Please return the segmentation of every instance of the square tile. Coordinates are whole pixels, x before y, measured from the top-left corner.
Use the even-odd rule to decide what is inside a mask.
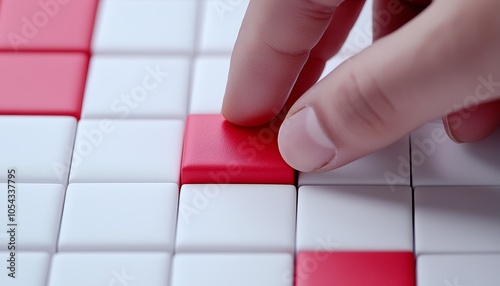
[[[500,252],[500,187],[417,187],[414,192],[415,210],[415,252],[419,254],[468,253],[481,253]]]
[[[483,186],[500,186],[500,152],[498,152],[498,147],[500,143],[500,129],[490,136],[482,141],[473,143],[458,144],[454,142],[447,136],[441,123],[427,123],[415,131],[411,134],[412,178],[413,186],[472,186],[476,185]]]
[[[176,242],[176,253],[195,252],[294,252],[295,236],[296,190],[294,186],[276,185],[182,185],[179,206],[179,215]]]
[[[412,252],[303,252],[298,254],[296,259],[295,286],[328,286],[332,285],[353,286],[367,285],[376,286],[415,286],[415,267],[414,256]]]
[[[0,258],[4,263],[5,267],[0,267],[0,281],[1,285],[16,286],[45,286],[50,266],[50,255],[43,252],[16,252],[14,257],[11,256],[11,252],[0,252]],[[15,260],[14,265],[10,264],[14,261],[4,262],[9,260]]]
[[[293,286],[293,257],[289,254],[177,254],[173,260],[172,275],[171,286],[189,286],[206,285],[229,286],[239,285],[240,286]]]
[[[25,0],[21,1],[13,0],[2,0],[0,12],[0,50],[6,50],[55,51],[77,51],[88,52],[90,48],[90,44],[94,21],[98,0],[75,1],[65,0]]]
[[[137,285],[160,286],[168,285],[170,264],[170,255],[166,253],[156,252],[141,253],[140,251],[133,253],[59,253],[54,256],[47,286],[65,286],[69,285],[76,286],[101,285],[116,286]]]
[[[192,88],[192,91],[189,114],[220,114],[229,71],[230,60],[230,56],[204,56],[196,58],[194,68],[194,72]]]
[[[479,286],[497,285],[500,280],[500,272],[498,271],[500,263],[500,255],[496,254],[485,254],[457,255],[453,254],[451,255],[422,255],[418,257],[417,268],[417,278],[420,285],[466,286],[470,285]]]
[[[92,48],[93,53],[189,53],[193,51],[194,47],[196,11],[197,1],[191,0],[151,1],[146,0],[140,1],[126,1],[101,1],[98,10]]]
[[[273,121],[270,125],[252,128],[237,126],[228,122],[220,115],[189,115],[187,121],[181,172],[182,184],[214,183],[220,184],[237,183],[272,184],[294,184],[294,171],[282,158],[277,145],[277,131],[280,125]]]
[[[88,56],[82,53],[66,53],[62,54],[48,53],[0,53],[0,103],[0,115],[63,115],[72,116],[78,119],[80,115],[88,63]]]
[[[200,45],[199,49],[201,53],[231,53],[232,50],[240,29],[241,24],[249,3],[249,0],[210,0],[204,1],[203,10],[203,19],[201,27]]]
[[[67,191],[58,247],[59,251],[163,251],[171,252],[173,249],[177,211],[178,188],[176,184],[132,184],[70,184]]]
[[[0,152],[0,169],[5,171],[5,175],[0,177],[0,182],[7,182],[7,170],[14,169],[16,173],[16,183],[51,183],[66,184],[68,176],[76,128],[76,120],[71,117],[58,117],[46,116],[42,117],[34,116],[0,116],[0,133],[11,138],[8,140],[3,140]]]
[[[15,244],[10,244],[10,234],[8,235],[2,231],[6,239],[0,239],[0,251],[7,251],[11,247],[15,247],[17,251],[42,251],[50,253],[54,253],[56,249],[62,212],[65,190],[65,186],[54,184],[17,184],[8,186],[7,184],[0,183],[0,194],[2,199],[5,198],[5,203],[0,204],[0,212],[3,214],[12,213],[12,216],[0,216],[0,222],[8,231],[12,230],[15,238]],[[13,202],[15,207],[10,207]],[[11,210],[15,210],[15,212],[7,212]],[[13,224],[11,227],[7,224]]]
[[[412,191],[410,187],[395,186],[393,190],[387,186],[301,186],[298,193],[297,228],[297,251],[315,251],[319,250],[328,251],[334,250],[359,251],[413,251]]]
[[[183,119],[186,115],[188,95],[189,67],[189,61],[187,57],[161,57],[139,56],[134,57],[112,56],[97,56],[92,57],[90,65],[82,113],[82,118],[87,119]]]
[[[180,120],[104,120],[80,120],[72,160],[70,179],[70,183],[88,183],[92,182],[111,183],[135,182],[179,183],[179,171],[182,149],[182,140],[184,129],[184,123]]]

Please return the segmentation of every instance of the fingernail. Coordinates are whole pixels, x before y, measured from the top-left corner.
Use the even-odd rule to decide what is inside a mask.
[[[458,140],[454,134],[453,135],[453,131],[449,121],[450,121],[449,118],[450,116],[454,116],[454,114],[449,114],[451,115],[444,115],[442,119],[444,128],[446,132],[450,139],[456,143],[463,143],[462,141]]]
[[[291,166],[300,171],[307,172],[320,169],[332,160],[336,154],[335,146],[325,133],[318,120],[316,113],[312,107],[305,107],[284,121],[280,129],[278,137],[278,142],[281,154],[285,161]]]

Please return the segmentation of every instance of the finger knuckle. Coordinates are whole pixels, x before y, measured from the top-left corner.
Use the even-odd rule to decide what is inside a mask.
[[[335,5],[324,3],[326,1],[305,0],[301,0],[303,1],[299,1],[298,8],[299,13],[308,18],[321,21],[328,20],[331,18],[337,6]],[[334,1],[327,1],[332,3],[336,1]]]
[[[365,134],[378,134],[385,131],[395,123],[393,116],[397,111],[388,94],[381,89],[374,76],[370,75],[368,71],[349,71],[347,75],[348,80],[342,85],[340,89],[343,94],[339,103],[341,108],[337,108],[339,111],[339,116],[343,122],[349,126],[356,126],[356,131]]]

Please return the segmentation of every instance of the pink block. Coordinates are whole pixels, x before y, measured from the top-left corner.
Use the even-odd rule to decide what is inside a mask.
[[[319,251],[317,252],[304,252],[298,253],[296,258],[295,281],[295,286],[390,286],[415,286],[415,260],[413,252],[323,252]]]
[[[0,50],[59,51],[82,51],[89,52],[96,9],[99,0],[2,0],[0,3]]]
[[[244,184],[248,183],[259,184],[294,184],[294,170],[284,162],[279,152],[277,142],[277,131],[280,124],[249,128],[234,125],[228,122],[220,115],[190,115],[187,120],[184,142],[184,148],[182,160],[181,175],[182,184],[215,183],[219,184],[223,183]]]
[[[63,115],[74,116],[77,120],[80,116],[88,62],[88,55],[81,53],[66,53],[60,54],[48,53],[44,54],[36,53],[0,53],[0,115]]]

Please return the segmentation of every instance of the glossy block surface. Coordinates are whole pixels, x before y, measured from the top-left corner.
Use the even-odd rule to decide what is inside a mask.
[[[2,135],[2,139],[0,151],[0,169],[5,170],[5,175],[9,169],[15,169],[17,174],[16,179],[16,183],[52,183],[65,184],[67,182],[76,127],[76,120],[71,117],[65,117],[47,116],[43,117],[33,116],[0,116],[0,131]],[[7,175],[0,176],[0,182],[7,182]]]
[[[157,1],[146,0],[144,1],[101,1],[97,14],[96,27],[93,38],[92,49],[93,53],[133,53],[137,54],[174,52],[179,53],[191,52],[194,47],[194,35],[197,0],[179,0]]]
[[[296,279],[295,286],[329,286],[333,285],[352,286],[370,285],[371,286],[415,286],[414,259],[413,253],[409,252],[302,252],[297,255],[296,266]]]
[[[6,194],[14,194],[17,211],[15,216],[9,217],[6,215],[0,217],[0,223],[5,226],[9,223],[17,223],[15,230],[17,234],[16,241],[16,251],[43,251],[49,253],[55,252],[56,248],[60,225],[65,191],[65,186],[56,184],[15,184],[14,188],[8,188],[6,184],[0,183],[0,193],[2,201],[0,205],[0,212],[4,214],[8,214],[8,206],[7,201],[2,198],[8,198]],[[0,234],[0,251],[7,251],[8,247],[7,238],[11,237],[4,230]],[[6,191],[15,189],[14,193]],[[5,234],[5,241],[1,238]],[[16,218],[11,222],[10,218]],[[9,230],[8,226],[5,230]]]
[[[2,0],[0,4],[0,50],[12,50],[21,51],[25,50],[38,51],[81,51],[88,52],[90,47],[91,35],[93,30],[94,18],[97,5],[100,1],[96,0],[75,1],[69,0],[25,0],[21,1],[13,0]]]
[[[203,3],[203,18],[200,40],[200,52],[205,53],[216,52],[231,53],[239,31],[240,26],[248,6],[249,0],[239,0],[237,1],[199,1]]]
[[[226,86],[229,69],[230,60],[230,56],[204,56],[196,58],[194,65],[194,72],[191,95],[189,114],[218,114],[221,112],[223,99]]]
[[[168,285],[170,269],[170,254],[159,252],[119,252],[117,253],[59,253],[53,257],[50,275],[47,286],[64,286],[68,285],[79,286],[97,285],[118,286],[146,285],[151,286],[163,286]]]
[[[17,252],[16,255],[17,266],[14,277],[7,275],[12,272],[7,267],[0,267],[0,285],[17,286],[45,286],[50,266],[50,256],[48,253],[40,252]],[[0,258],[4,265],[7,266],[6,260],[11,259],[10,252],[0,252]]]
[[[500,254],[482,254],[460,255],[422,255],[418,257],[417,268],[417,278],[419,286],[433,285],[454,286],[466,286],[470,285],[477,286],[482,286],[497,285],[500,280]]]
[[[195,286],[199,285],[222,286],[253,286],[257,285],[262,286],[291,286],[293,282],[292,278],[293,268],[293,257],[288,254],[178,254],[174,257],[173,261],[171,286]]]
[[[176,253],[191,252],[255,252],[279,252],[294,253],[295,233],[296,191],[295,186],[279,185],[256,185],[248,184],[242,185],[232,184],[228,185],[220,184],[212,184],[208,185],[182,185],[179,206],[179,218],[177,226]]]
[[[395,187],[393,192],[388,186],[301,186],[298,191],[297,228],[297,251],[315,251],[319,249],[327,251],[336,250],[359,251],[413,251],[412,194],[411,187]]]
[[[416,187],[415,192],[415,244],[417,254],[468,253],[477,253],[500,252],[500,187]]]
[[[500,144],[500,129],[482,141],[473,143],[458,144],[449,139],[441,123],[432,122],[426,124],[414,131],[411,135],[412,182],[414,187],[425,186],[500,186],[500,152],[497,151]]]
[[[67,191],[58,247],[59,251],[160,251],[171,252],[173,248],[177,210],[178,187],[174,184],[70,184]]]
[[[188,96],[189,61],[186,57],[115,56],[93,56],[90,63],[82,114],[82,118],[87,119],[183,119],[186,115]]]
[[[212,183],[222,184],[233,183],[286,184],[294,184],[294,170],[285,163],[279,152],[277,144],[277,136],[278,124],[260,127],[248,128],[237,126],[228,122],[220,115],[189,115],[187,122],[184,141],[184,151],[182,160],[181,179],[183,184]]]
[[[80,115],[88,62],[88,56],[80,53],[57,54],[25,53],[0,53],[0,114],[7,115],[65,115],[72,116],[78,119]]]
[[[182,139],[184,124],[181,120],[81,120],[78,125],[78,130],[75,141],[75,148],[73,153],[70,178],[70,183],[123,183],[127,182],[132,183],[144,182],[151,183],[178,183],[179,177],[179,171],[182,149]]]

